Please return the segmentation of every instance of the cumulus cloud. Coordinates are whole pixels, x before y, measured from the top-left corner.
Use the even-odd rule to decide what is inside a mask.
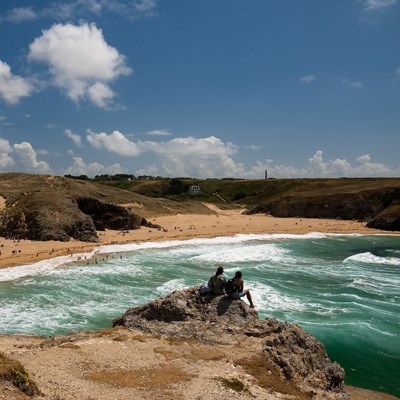
[[[0,139],[0,167],[2,170],[6,169],[15,165],[15,163],[13,159],[9,154],[13,151],[13,147],[10,144],[8,140],[1,138]]]
[[[26,142],[21,143],[13,145],[15,152],[23,166],[25,167],[28,172],[41,173],[48,173],[52,170],[46,162],[37,160],[37,154],[30,143]]]
[[[316,76],[314,75],[305,75],[307,76],[302,76],[299,80],[300,82],[309,84],[314,82],[316,80]]]
[[[81,100],[88,100],[97,106],[103,108],[111,104],[116,95],[110,87],[109,84],[120,76],[132,74],[132,70],[127,66],[125,57],[114,48],[106,43],[102,30],[97,28],[95,24],[83,23],[79,25],[69,24],[55,24],[50,29],[43,31],[41,36],[35,39],[29,47],[28,58],[33,61],[43,62],[48,65],[53,84],[63,90],[72,101],[77,102]]]
[[[22,98],[30,95],[33,91],[33,85],[27,80],[19,76],[12,73],[10,66],[6,63],[0,60],[0,97],[7,103],[12,105],[18,103]]]
[[[84,175],[91,177],[98,175],[110,174],[111,175],[122,173],[128,173],[128,170],[117,163],[109,166],[105,166],[101,164],[96,162],[87,164],[84,161],[81,157],[73,157],[74,162],[73,165],[68,168],[63,173],[75,176]]]
[[[110,134],[104,133],[96,133],[88,130],[87,140],[91,146],[99,150],[103,150],[123,156],[128,157],[135,157],[145,153],[157,157],[160,163],[159,172],[171,176],[184,176],[215,177],[220,176],[222,171],[229,171],[230,176],[236,176],[243,171],[243,165],[234,163],[232,156],[238,152],[238,147],[230,142],[226,143],[213,136],[202,138],[184,137],[162,142],[148,141],[134,141],[129,139],[121,132],[115,131]]]
[[[365,12],[366,11],[376,11],[392,6],[396,4],[397,0],[358,0],[363,3]]]
[[[323,178],[346,177],[383,177],[398,176],[400,172],[400,167],[395,168],[379,163],[373,162],[369,154],[359,156],[356,160],[358,164],[354,165],[345,159],[338,158],[331,160],[325,160],[323,156],[323,151],[317,150],[313,156],[309,158],[305,167],[299,168],[290,165],[276,164],[271,160],[266,160],[263,162],[259,162],[252,168],[244,173],[243,177],[250,178],[259,178],[264,176],[264,171],[268,169],[268,176],[278,178]]]
[[[65,129],[64,134],[69,138],[79,147],[83,146],[82,145],[82,140],[81,136],[78,135],[74,133],[69,129]]]
[[[346,159],[338,158],[329,161],[324,159],[322,150],[316,151],[314,155],[308,159],[306,166],[299,168],[289,165],[277,164],[272,160],[256,161],[255,165],[250,167],[236,161],[234,157],[238,152],[238,146],[229,142],[225,142],[214,136],[201,138],[185,137],[175,138],[164,142],[148,141],[134,141],[119,131],[115,131],[110,134],[104,133],[95,133],[89,130],[86,139],[97,150],[114,153],[120,156],[131,157],[145,156],[150,161],[148,166],[144,166],[135,173],[140,175],[183,176],[189,176],[203,178],[213,178],[230,177],[256,179],[264,178],[264,170],[268,170],[268,174],[277,178],[315,177],[354,177],[377,176],[399,176],[400,170],[380,163],[373,162],[369,154],[358,156],[355,166]]]
[[[87,131],[88,134],[86,138],[90,145],[99,150],[104,150],[123,156],[137,156],[144,151],[141,144],[130,140],[124,135],[118,131],[114,131],[110,134],[104,133],[105,132],[97,133],[93,132],[90,130]]]

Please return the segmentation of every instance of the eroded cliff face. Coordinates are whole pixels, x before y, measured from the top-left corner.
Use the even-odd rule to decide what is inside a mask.
[[[400,230],[400,187],[387,188],[343,191],[331,189],[326,191],[309,191],[288,193],[278,200],[274,199],[261,205],[252,208],[245,214],[264,213],[268,213],[273,216],[278,217],[328,218],[333,219],[338,218],[346,220],[358,220],[368,222],[368,227],[386,230],[395,231]]]
[[[138,228],[143,225],[148,225],[147,221],[141,217],[130,212],[125,207],[103,202],[93,198],[77,198],[66,195],[60,196],[56,193],[40,192],[26,193],[18,196],[12,202],[8,202],[0,214],[0,236],[16,239],[26,239],[44,241],[52,240],[63,241],[68,241],[72,238],[86,242],[98,242],[98,236],[96,230],[113,229],[129,230]]]
[[[311,335],[302,330],[299,326],[282,322],[272,318],[260,320],[256,312],[242,301],[231,300],[226,295],[201,297],[197,288],[191,288],[182,291],[178,291],[140,307],[130,308],[120,317],[113,320],[113,326],[122,326],[150,334],[182,339],[194,339],[206,344],[228,346],[234,346],[250,337],[256,341],[256,345],[249,349],[252,361],[261,359],[265,376],[271,375],[289,385],[293,385],[300,391],[317,400],[349,400],[348,395],[343,387],[344,371],[337,363],[330,361],[322,344]]]

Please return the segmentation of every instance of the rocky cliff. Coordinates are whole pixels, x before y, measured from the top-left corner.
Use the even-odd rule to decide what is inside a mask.
[[[98,241],[96,230],[112,229],[119,230],[127,230],[136,229],[142,226],[155,227],[143,217],[133,212],[126,204],[137,204],[139,209],[152,209],[163,210],[163,206],[160,202],[149,199],[131,192],[96,184],[71,180],[66,178],[43,175],[34,175],[9,173],[0,175],[0,195],[5,201],[4,207],[0,211],[0,235],[7,238],[45,241],[49,240],[68,241],[72,238],[87,242],[94,242]],[[164,207],[174,209],[167,201]]]
[[[372,184],[366,187],[359,186],[355,187],[340,186],[323,188],[316,190],[300,190],[288,192],[283,194],[279,198],[275,197],[265,202],[246,211],[246,214],[263,213],[268,213],[273,216],[278,217],[328,218],[333,219],[338,218],[346,220],[358,220],[368,222],[368,227],[392,231],[400,230],[400,185],[388,183],[385,187],[383,184],[376,187]]]
[[[166,297],[158,299],[141,307],[130,308],[120,317],[113,320],[113,326],[121,326],[155,335],[165,335],[170,338],[195,340],[209,345],[234,346],[244,359],[237,360],[237,364],[258,366],[264,378],[269,378],[281,383],[284,392],[290,387],[295,388],[308,398],[316,400],[345,400],[350,399],[343,386],[344,371],[338,364],[329,360],[322,344],[309,334],[303,331],[299,326],[282,322],[272,318],[264,320],[259,319],[257,313],[242,301],[231,300],[226,296],[200,296],[198,288],[191,288],[181,291],[176,291]],[[239,351],[239,346],[249,338],[253,338],[252,345]]]

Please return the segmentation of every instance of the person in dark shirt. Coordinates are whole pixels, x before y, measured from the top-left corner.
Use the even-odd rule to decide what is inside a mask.
[[[241,271],[237,271],[233,279],[234,285],[234,290],[230,293],[230,297],[233,299],[239,300],[243,297],[246,296],[247,300],[249,301],[250,305],[251,308],[255,308],[252,299],[251,294],[249,289],[244,290],[244,283],[242,277],[242,273]]]
[[[208,286],[211,287],[211,293],[218,295],[226,294],[225,293],[225,291],[226,279],[223,274],[224,270],[222,266],[219,266],[215,274],[210,278]]]

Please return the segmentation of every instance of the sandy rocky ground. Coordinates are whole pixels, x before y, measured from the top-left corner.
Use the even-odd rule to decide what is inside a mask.
[[[83,332],[64,337],[47,338],[28,336],[0,336],[1,350],[8,356],[18,360],[23,364],[41,392],[40,399],[53,400],[109,400],[113,399],[126,400],[130,399],[191,400],[226,399],[303,400],[312,399],[309,395],[300,393],[289,386],[282,383],[275,377],[256,367],[258,360],[253,360],[251,350],[256,342],[251,338],[234,346],[211,346],[188,340],[152,336],[122,328],[93,332]],[[352,400],[394,400],[393,396],[355,388],[347,387]],[[0,400],[25,400],[30,398],[8,383],[0,381]]]

